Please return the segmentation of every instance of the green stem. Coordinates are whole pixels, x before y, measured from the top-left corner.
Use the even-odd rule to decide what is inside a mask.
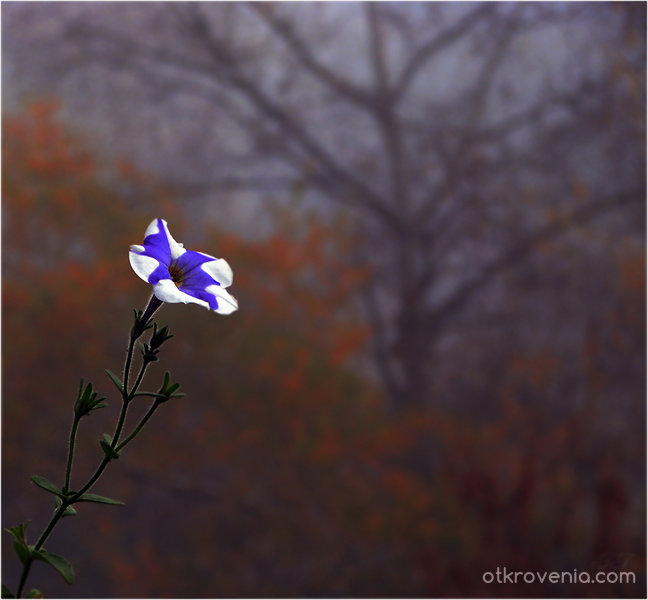
[[[139,338],[131,336],[129,340],[129,344],[127,353],[127,357],[125,362],[123,376],[122,380],[123,382],[122,399],[127,402],[128,396],[128,379],[130,371],[133,352],[135,341]]]
[[[161,402],[155,401],[151,406],[145,415],[137,426],[130,435],[119,444],[115,449],[117,451],[121,450],[133,439],[138,435],[140,431],[146,423],[151,417]]]
[[[127,401],[129,397],[128,390],[128,380],[130,371],[135,341],[144,333],[143,327],[141,331],[135,331],[135,326],[131,331],[126,360],[124,365],[122,398]],[[145,324],[163,303],[154,295],[152,295],[147,305],[140,318],[140,323]],[[134,387],[134,390],[139,384],[139,380]]]
[[[33,561],[30,557],[25,564],[23,570],[18,588],[16,594],[16,598],[21,598],[22,590],[26,582],[27,577],[29,573],[31,565]]]
[[[144,374],[147,368],[151,361],[144,360],[132,389],[128,395],[129,402],[133,397],[139,386],[142,380]]]
[[[123,427],[128,409],[129,401],[127,398],[123,398],[122,406],[116,428],[112,438],[111,447],[115,448]]]
[[[69,489],[72,465],[74,453],[76,438],[77,431],[80,418],[75,415],[71,430],[70,435],[68,450],[68,457],[65,476],[65,483],[62,491],[66,494]]]
[[[50,522],[39,538],[34,547],[35,551],[36,550],[40,549],[50,534],[56,524],[62,517],[64,512],[67,508],[69,504],[67,502],[63,502],[57,510],[52,518]]]
[[[148,363],[144,361],[132,390],[128,394],[128,378],[131,366],[135,342],[145,332],[141,331],[138,335],[130,334],[128,349],[123,374],[122,407],[111,445],[114,448],[121,449],[135,437],[150,418],[159,404],[155,402],[133,432],[117,447],[117,442],[123,428],[129,403],[134,396],[141,382]],[[75,502],[94,485],[110,462],[109,458],[105,456],[95,472],[82,488],[72,496],[64,499],[34,546],[34,550],[39,550],[45,542],[63,515],[66,509]],[[79,420],[75,415],[70,434],[68,457],[63,491],[67,492],[69,488],[74,451]],[[34,558],[29,557],[24,565],[16,595],[20,599]],[[153,294],[141,318],[145,323],[162,304]]]
[[[77,501],[79,497],[89,490],[91,486],[95,483],[109,463],[110,459],[106,456],[102,461],[97,469],[93,475],[83,487],[72,496],[65,501],[65,505],[70,505]]]
[[[123,375],[122,402],[122,406],[110,447],[115,448],[122,430],[126,416],[130,399],[128,392],[128,380],[133,353],[134,345],[139,336],[136,336],[131,333],[128,347],[126,360],[124,366]]]
[[[140,384],[145,371],[148,365],[148,361],[144,361],[132,390],[128,392],[128,382],[135,343],[144,332],[143,330],[139,334],[135,334],[131,331],[125,364],[123,373],[122,408],[114,435],[112,441],[111,446],[115,449],[124,424],[129,403]],[[145,324],[163,303],[154,295],[152,295],[140,319]]]
[[[26,582],[27,577],[29,573],[30,568],[33,561],[30,557],[25,564],[23,570],[18,588],[16,594],[16,598],[21,598],[22,590]]]
[[[34,550],[39,550],[42,546],[59,520],[62,518],[64,512],[69,504],[64,502],[57,510],[47,526],[34,546]],[[17,590],[16,597],[20,598],[32,564],[34,559],[30,557],[27,560],[23,568],[19,585]]]
[[[138,375],[131,391],[127,393],[127,381],[125,377],[124,382],[124,393],[122,407],[116,429],[112,439],[111,445],[114,449],[118,449],[117,444],[124,425],[129,403],[135,396],[143,377],[150,362],[145,360],[144,360],[140,369]]]

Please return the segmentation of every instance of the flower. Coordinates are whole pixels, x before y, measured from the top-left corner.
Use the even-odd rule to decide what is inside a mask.
[[[186,249],[171,236],[166,221],[159,218],[151,222],[146,230],[143,245],[131,245],[129,253],[129,261],[136,274],[142,279],[153,285],[154,294],[160,301],[170,303],[195,303],[222,314],[229,314],[238,309],[238,301],[224,289],[232,284],[233,276],[232,270],[226,261],[207,254]]]

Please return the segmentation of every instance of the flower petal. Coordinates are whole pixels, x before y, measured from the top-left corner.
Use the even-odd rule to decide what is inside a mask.
[[[166,220],[158,218],[151,222],[147,228],[143,245],[132,245],[128,257],[132,267],[138,276],[153,285],[155,296],[164,303],[194,303],[222,314],[229,314],[238,309],[238,301],[223,288],[232,284],[233,276],[232,269],[224,259],[219,259],[208,254],[187,250],[171,236]]]
[[[183,254],[185,250],[183,246],[174,240],[169,231],[165,220],[158,218],[150,223],[145,233],[144,246],[147,254],[158,260],[162,264],[168,267],[171,262]]]
[[[215,284],[216,283],[213,278],[200,269],[195,269],[187,273],[183,273],[182,278],[182,282],[178,287],[183,291],[191,295],[198,297],[202,297],[201,293],[203,293],[207,287]]]
[[[134,245],[130,247],[129,256],[129,261],[133,269],[138,276],[145,281],[149,282],[149,277],[160,265],[159,261],[151,256],[144,254],[145,250],[144,246]]]
[[[182,271],[183,275],[185,276],[193,272],[205,262],[215,260],[214,258],[203,253],[190,250],[186,250],[178,259],[174,261],[175,266]]]
[[[172,259],[174,260],[179,258],[183,254],[187,251],[182,244],[177,242],[171,235],[169,231],[168,226],[166,221],[162,219],[158,219],[162,226],[166,235],[170,249]]]
[[[201,265],[202,270],[204,271],[212,277],[223,287],[227,287],[231,285],[233,281],[233,271],[225,259],[216,259]]]
[[[206,308],[211,308],[208,302],[199,298],[197,298],[178,289],[171,279],[162,279],[153,286],[155,296],[163,302],[172,303],[195,303],[205,307]]]
[[[160,223],[158,223],[162,220],[158,218],[159,219],[154,219],[148,226],[145,232],[145,238],[151,236],[156,235],[159,233],[160,229]]]
[[[235,297],[230,294],[222,286],[216,285],[208,286],[205,291],[215,296],[218,304],[218,308],[211,308],[220,314],[230,314],[237,310],[238,310],[238,302]]]

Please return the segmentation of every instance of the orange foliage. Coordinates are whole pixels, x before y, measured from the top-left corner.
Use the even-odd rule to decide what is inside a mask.
[[[641,535],[622,528],[632,509],[626,476],[599,462],[601,413],[590,401],[557,422],[541,404],[525,402],[530,389],[536,394],[554,383],[564,369],[560,358],[547,347],[522,350],[502,365],[501,381],[484,402],[492,410],[485,418],[468,418],[447,408],[388,415],[374,386],[349,368],[363,350],[370,333],[355,304],[355,292],[370,273],[347,262],[354,241],[333,228],[309,220],[295,237],[281,232],[254,242],[206,226],[196,248],[225,257],[235,271],[233,289],[241,310],[225,319],[194,306],[164,306],[156,319],[175,333],[144,385],[153,387],[165,368],[170,368],[188,396],[165,406],[110,473],[111,495],[128,499],[128,507],[99,518],[83,508],[78,517],[95,524],[74,530],[78,545],[66,553],[73,563],[92,556],[92,576],[79,569],[78,590],[91,590],[93,577],[105,583],[104,595],[273,596],[491,595],[498,592],[481,583],[481,573],[498,565],[553,569],[555,557],[576,564],[627,548],[642,557]],[[27,481],[36,471],[56,480],[62,469],[72,396],[82,374],[109,397],[110,407],[82,424],[77,469],[90,473],[99,459],[97,441],[118,404],[102,369],[119,370],[133,307],[144,305],[151,289],[132,274],[127,259],[128,244],[140,242],[145,225],[156,215],[167,217],[178,240],[189,227],[178,206],[126,161],[119,162],[108,178],[102,175],[86,143],[56,120],[56,106],[43,102],[5,119],[3,186],[4,431],[6,518],[18,521],[50,509]],[[603,354],[614,334],[621,335],[623,353],[632,350],[636,323],[619,307],[611,309],[607,323],[583,336],[582,370],[592,396],[605,385]],[[643,262],[625,257],[618,264],[623,306],[636,306]],[[629,461],[635,455],[628,442],[615,440],[614,448]],[[617,586],[606,591],[628,596],[636,589]],[[52,581],[52,594],[68,592]],[[133,412],[147,409],[138,402]]]

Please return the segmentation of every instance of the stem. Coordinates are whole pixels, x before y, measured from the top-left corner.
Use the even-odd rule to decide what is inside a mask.
[[[16,598],[21,598],[22,590],[26,582],[27,577],[33,560],[29,558],[24,566],[19,585],[16,594]]]
[[[145,332],[143,331],[136,335],[131,329],[126,359],[123,372],[122,408],[112,441],[111,446],[115,448],[119,439],[125,420],[129,402],[140,383],[148,364],[146,361],[142,365],[134,386],[129,394],[128,383],[135,342]],[[145,324],[163,303],[154,295],[152,295],[139,321]]]
[[[128,395],[129,402],[134,396],[134,394],[138,388],[140,384],[144,374],[150,362],[145,360],[142,365],[139,372],[134,385],[131,391]]]
[[[74,453],[76,438],[77,431],[80,418],[75,415],[70,434],[67,467],[66,465],[65,483],[63,488],[63,492],[67,492],[69,488],[70,482],[71,472]]]
[[[112,438],[111,447],[115,448],[120,435],[124,424],[129,402],[129,398],[123,398],[122,406],[116,428]]]
[[[119,451],[122,449],[133,439],[134,439],[146,423],[151,417],[161,402],[155,401],[151,406],[145,415],[137,426],[129,436],[118,445],[114,450]]]
[[[126,361],[125,362],[123,374],[123,383],[122,398],[125,403],[128,399],[128,380],[131,364],[134,346],[135,342],[138,338],[131,335],[128,348]]]
[[[64,503],[66,505],[70,505],[77,501],[79,497],[89,490],[91,486],[95,483],[111,460],[106,456],[102,461],[97,469],[93,475],[83,487],[71,497],[67,499]]]
[[[118,450],[117,443],[125,422],[128,405],[135,395],[150,362],[145,360],[142,365],[132,389],[129,394],[127,391],[127,382],[125,377],[124,382],[124,392],[122,408],[114,435],[112,441],[111,445],[113,448]],[[132,353],[132,343],[129,347],[129,354]],[[126,444],[121,444],[120,448]]]
[[[130,393],[128,391],[128,378],[131,366],[135,342],[144,332],[135,335],[131,332],[123,374],[122,407],[111,445],[113,449],[119,450],[126,446],[139,432],[152,415],[160,402],[155,402],[132,433],[117,447],[117,442],[123,428],[129,402],[134,397],[149,363],[145,361],[142,366]],[[109,458],[105,456],[95,472],[81,489],[72,496],[62,499],[62,502],[34,546],[34,550],[39,550],[45,542],[69,506],[73,504],[94,485],[110,462]],[[79,420],[75,415],[70,434],[68,457],[63,491],[68,492],[69,488],[74,451]],[[163,303],[152,295],[139,321],[146,323],[154,313]],[[23,567],[16,597],[20,598],[34,559],[30,557]]]
[[[39,550],[42,546],[48,537],[58,521],[62,518],[63,514],[69,504],[64,502],[57,510],[47,526],[34,546],[34,550]],[[32,564],[34,559],[30,557],[24,565],[16,595],[16,598],[20,598]]]
[[[34,546],[34,550],[39,550],[45,542],[56,525],[63,515],[68,506],[72,504],[94,484],[110,461],[105,457],[95,473],[79,492],[70,498],[63,500],[61,505],[57,510]],[[18,599],[20,597],[34,558],[29,558],[24,566],[16,596]]]
[[[35,545],[34,549],[37,550],[41,547],[49,536],[51,532],[56,524],[62,517],[64,512],[69,504],[64,501],[57,510],[46,528],[43,532]]]
[[[142,315],[141,320],[144,322],[148,321],[153,314],[162,306],[163,302],[160,300],[153,294],[149,300],[148,304]]]

